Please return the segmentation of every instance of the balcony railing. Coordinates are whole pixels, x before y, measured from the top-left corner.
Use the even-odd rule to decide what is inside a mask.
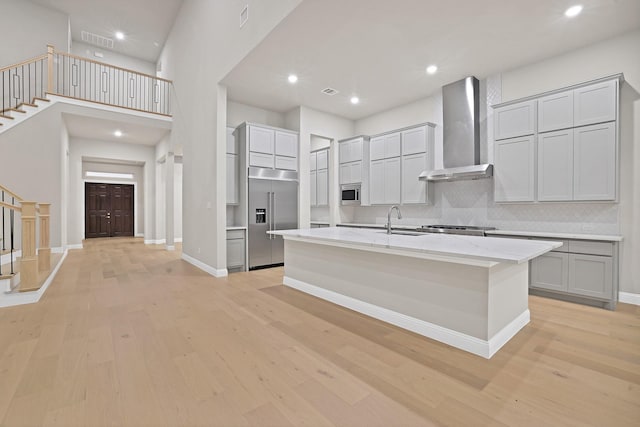
[[[24,104],[30,105],[35,98],[45,98],[46,93],[145,112],[171,116],[171,98],[172,82],[169,80],[55,50],[54,46],[48,46],[48,53],[21,63],[0,69],[2,109],[0,114],[12,109],[18,109]]]

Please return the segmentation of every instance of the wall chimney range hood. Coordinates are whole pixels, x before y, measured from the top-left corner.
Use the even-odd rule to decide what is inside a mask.
[[[424,172],[420,174],[419,179],[429,181],[443,181],[470,180],[488,178],[493,177],[493,164],[480,164],[479,86],[479,82],[475,77],[471,76],[459,81],[443,86],[442,90],[443,96],[443,162],[445,169]]]

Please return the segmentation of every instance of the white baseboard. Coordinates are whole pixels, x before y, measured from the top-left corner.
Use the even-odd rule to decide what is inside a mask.
[[[53,253],[60,254],[64,252],[64,248],[62,247],[55,247],[51,248],[51,253]]]
[[[134,235],[136,236],[134,237],[144,237],[144,233],[138,233]]]
[[[182,243],[183,239],[181,237],[179,238],[175,238],[174,241],[176,243]]]
[[[422,320],[334,292],[285,276],[282,281],[285,285],[377,319],[411,331],[424,336],[485,358],[489,359],[524,326],[529,322],[530,314],[528,309],[520,315],[509,324],[487,341]]]
[[[206,272],[211,275],[218,278],[228,276],[228,269],[217,269],[194,258],[186,254],[182,253],[182,259],[191,264]]]
[[[83,245],[82,243],[80,244],[71,244],[66,246],[66,249],[69,250],[83,249]]]
[[[148,240],[144,240],[144,244],[147,245],[154,245],[165,244],[165,239],[158,239],[156,240],[150,239]]]
[[[175,251],[176,249],[174,245],[166,245],[165,247],[167,251]]]
[[[618,300],[622,303],[626,303],[634,305],[640,305],[640,294],[624,292],[619,292],[619,296]]]

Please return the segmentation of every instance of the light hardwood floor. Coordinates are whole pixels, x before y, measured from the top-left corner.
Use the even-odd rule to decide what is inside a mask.
[[[616,312],[530,297],[532,322],[490,360],[485,360],[281,286],[282,268],[234,274],[217,280],[179,259],[180,253],[144,246],[140,239],[123,238],[86,241],[84,250],[70,252],[60,272],[39,304],[0,309],[0,426],[107,426],[423,426],[438,425],[565,426],[640,426],[640,309],[622,303]]]

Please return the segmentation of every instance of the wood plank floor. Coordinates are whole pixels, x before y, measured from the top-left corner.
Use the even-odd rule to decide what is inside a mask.
[[[237,274],[217,280],[179,259],[179,253],[144,246],[140,239],[122,238],[86,241],[84,250],[70,252],[55,281],[38,304],[0,309],[0,426],[427,426],[436,425],[469,426],[640,426],[640,309],[622,303],[615,312],[534,297],[530,298],[532,322],[490,360],[485,360],[281,286],[282,268]]]

